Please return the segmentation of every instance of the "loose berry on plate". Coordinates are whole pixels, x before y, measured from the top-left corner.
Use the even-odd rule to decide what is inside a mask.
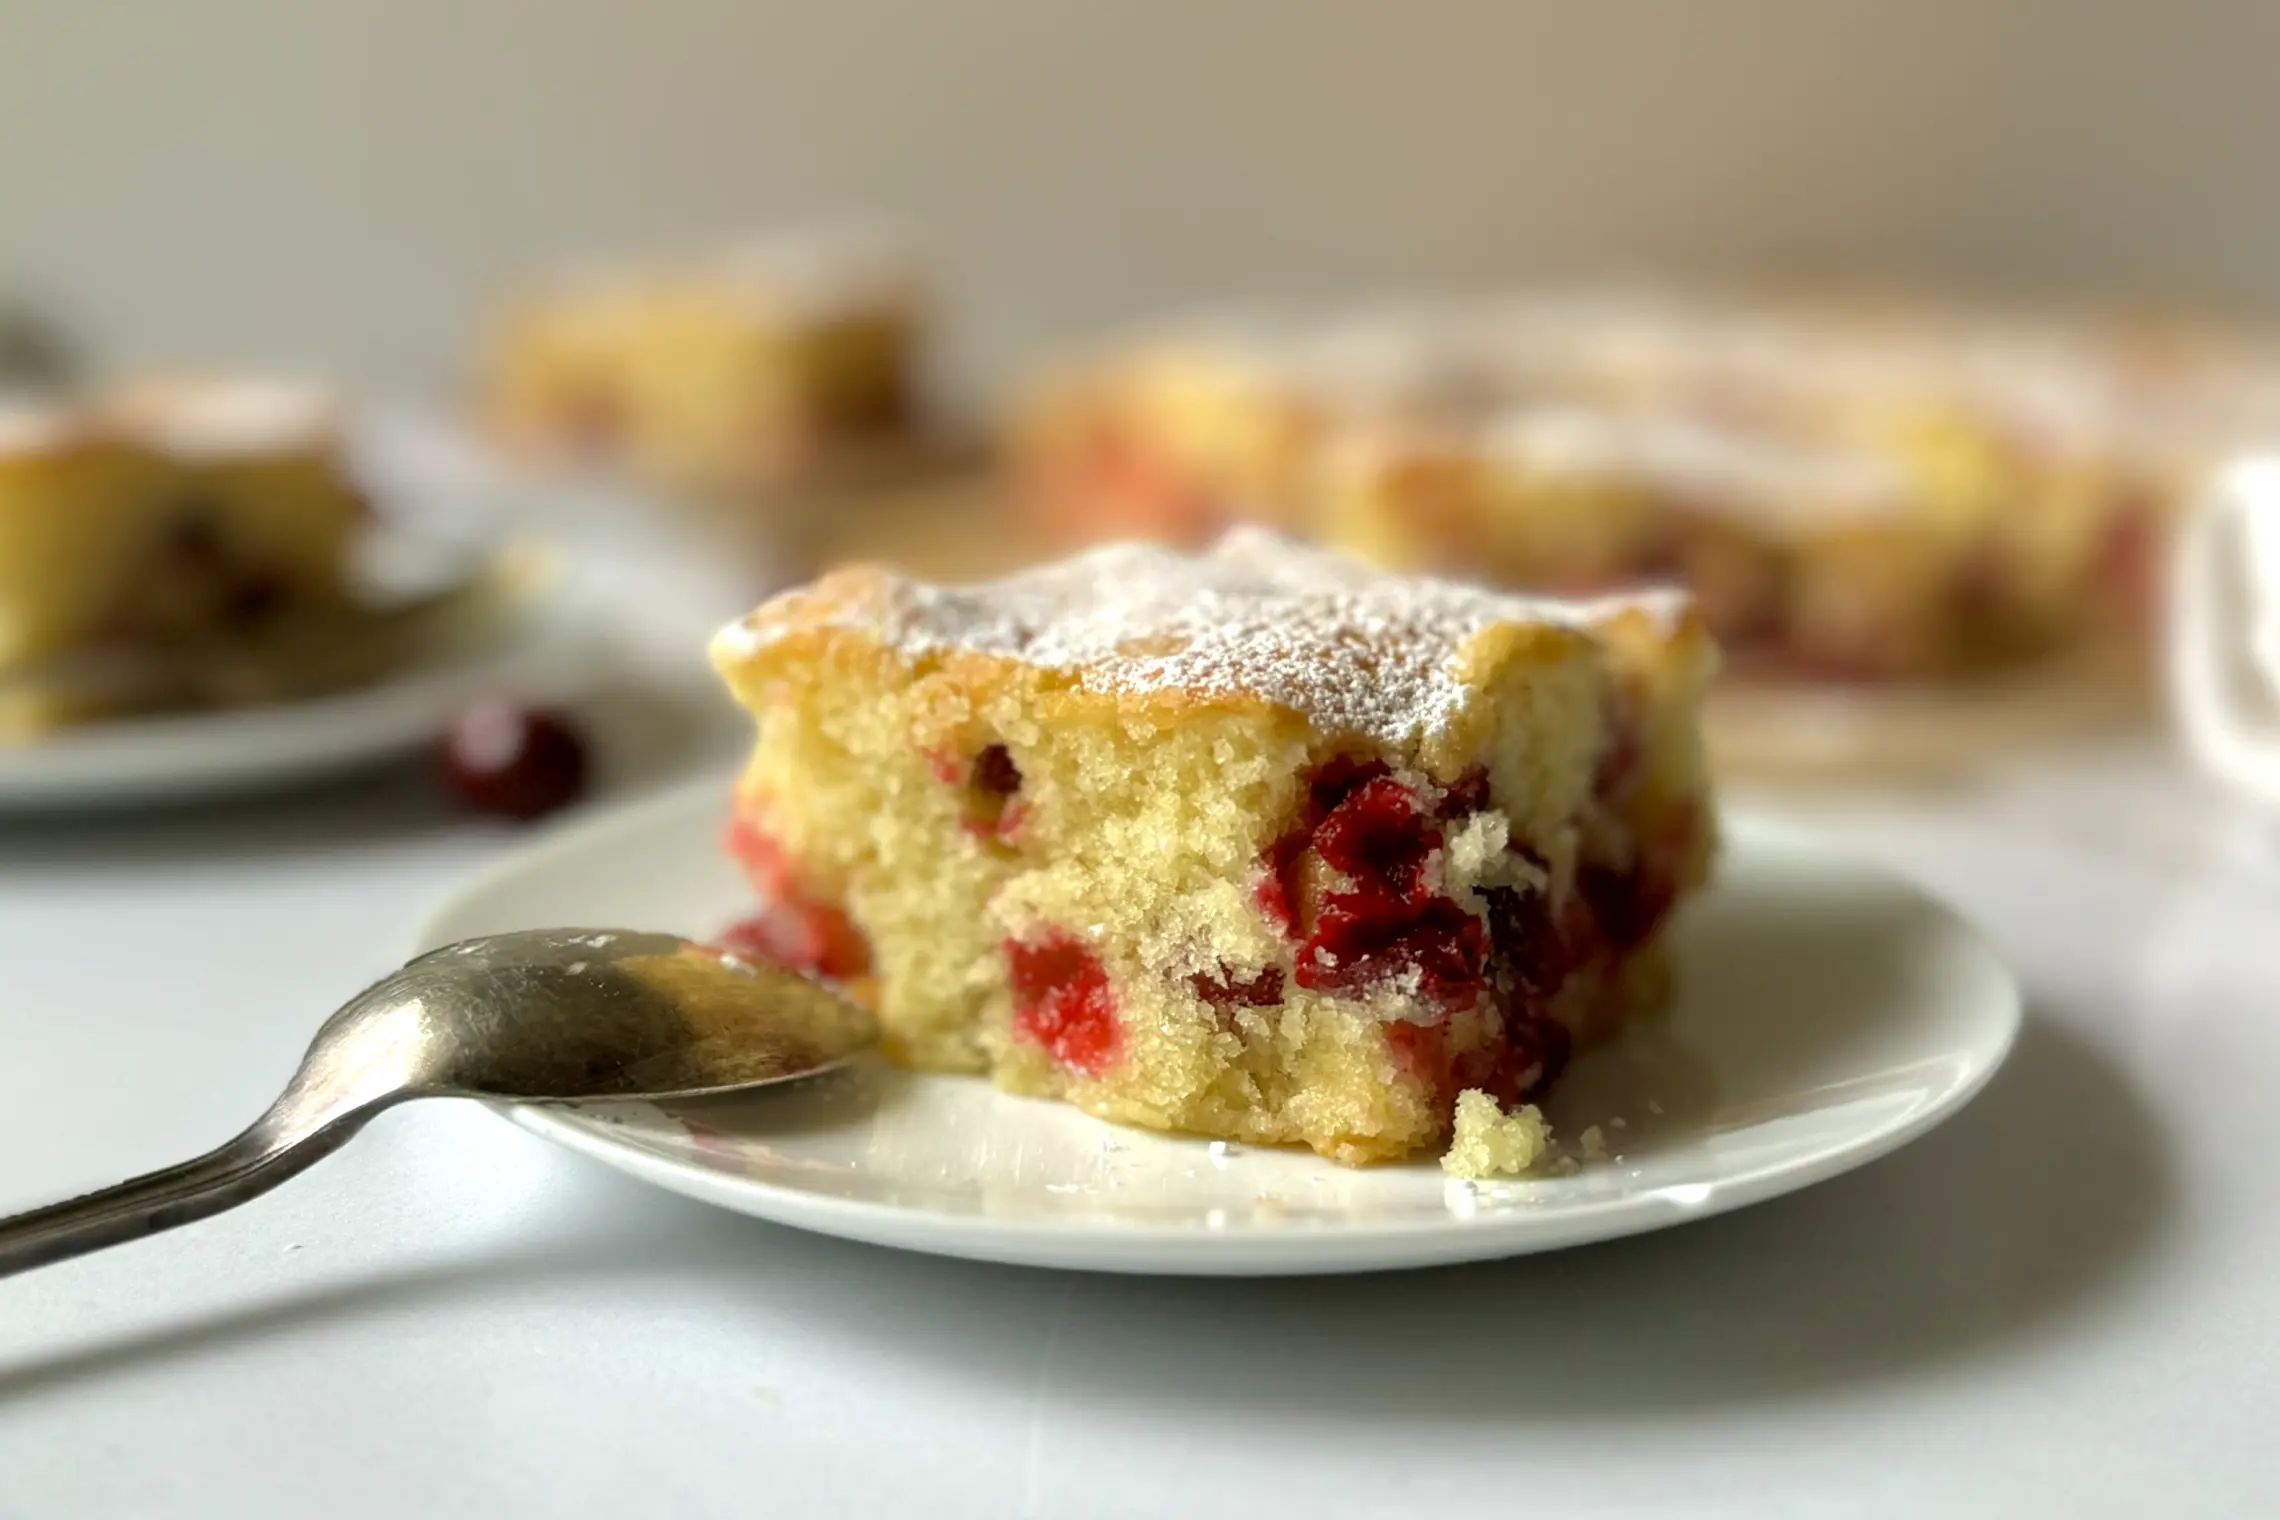
[[[567,716],[555,710],[526,707],[493,698],[468,705],[453,718],[439,744],[439,768],[448,787],[459,798],[478,810],[522,820],[536,819],[576,801],[585,790],[588,768],[586,746]]]

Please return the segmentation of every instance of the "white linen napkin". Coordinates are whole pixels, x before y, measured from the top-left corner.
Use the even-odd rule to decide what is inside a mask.
[[[2225,470],[2182,526],[2172,559],[2166,655],[2171,699],[2185,740],[2198,761],[2214,776],[2262,803],[2280,808],[2280,454],[2246,458]]]

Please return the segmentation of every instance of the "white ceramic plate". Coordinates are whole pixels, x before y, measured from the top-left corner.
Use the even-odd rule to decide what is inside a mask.
[[[1685,1222],[1800,1188],[1867,1162],[1925,1132],[1964,1103],[2000,1065],[2020,1021],[2018,992],[1994,953],[1964,922],[1896,879],[1766,821],[1732,818],[1719,883],[1677,925],[1678,997],[1669,1013],[1578,1059],[1548,1106],[1558,1130],[1572,1138],[1596,1124],[1606,1153],[1576,1156],[1565,1173],[1495,1185],[1446,1181],[1433,1162],[1351,1171],[1297,1152],[1220,1145],[1111,1126],[1065,1106],[1003,1095],[979,1079],[908,1073],[869,1064],[769,1094],[661,1109],[643,1105],[509,1109],[523,1128],[670,1190],[782,1223],[881,1244],[971,1258],[1080,1269],[1197,1274],[1323,1273],[1451,1263],[1551,1249]],[[613,925],[706,934],[749,907],[748,890],[719,850],[727,784],[719,781],[591,819],[532,846],[454,895],[420,930],[420,950],[479,934],[552,924]]]
[[[0,814],[103,809],[173,803],[290,785],[390,759],[433,741],[457,706],[480,694],[563,697],[579,633],[571,593],[558,577],[529,599],[504,612],[480,639],[453,647],[366,687],[325,696],[239,709],[105,720],[0,748]]]

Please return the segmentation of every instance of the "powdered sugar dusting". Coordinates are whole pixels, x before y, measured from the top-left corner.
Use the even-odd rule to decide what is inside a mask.
[[[1711,425],[1687,416],[1567,407],[1529,407],[1503,414],[1483,430],[1481,441],[1488,455],[1543,473],[1636,478],[1654,484],[1678,507],[1769,521],[1889,516],[1907,511],[1913,500],[1910,480],[1900,465],[1886,454],[1833,439],[1777,438],[1730,425]]]
[[[219,378],[147,380],[114,393],[102,407],[107,419],[128,436],[163,452],[189,457],[221,457],[300,447],[328,437],[335,420],[334,400],[322,386],[286,380]]]
[[[1442,732],[1466,704],[1468,689],[1458,675],[1460,654],[1481,631],[1504,622],[1584,627],[1622,608],[1641,607],[1667,622],[1686,604],[1683,594],[1656,592],[1584,602],[1517,596],[1433,579],[1385,574],[1261,529],[1243,527],[1197,557],[1132,542],[1108,545],[996,582],[957,588],[892,578],[879,602],[826,615],[826,626],[859,626],[911,658],[943,649],[981,653],[1071,672],[1089,689],[1132,694],[1171,691],[1256,697],[1290,709],[1322,728],[1400,746]],[[715,652],[728,661],[751,655],[792,629],[816,624],[774,616],[773,604],[722,631]]]
[[[62,408],[35,401],[0,398],[0,456],[30,456],[48,453],[71,444],[83,435],[71,415]]]
[[[642,303],[691,295],[744,302],[751,311],[791,314],[805,320],[829,320],[907,304],[921,285],[914,256],[885,229],[849,224],[817,224],[747,235],[718,247],[631,260],[590,254],[559,265],[537,283],[547,296],[573,312],[598,305],[600,320],[615,320],[620,302]]]
[[[1303,405],[1334,443],[1387,430],[1456,459],[1639,487],[1668,509],[1784,535],[1827,522],[1916,517],[1943,507],[1943,489],[1926,485],[1910,429],[1966,430],[2025,460],[2149,459],[2186,465],[2280,433],[2280,350],[2264,337],[2208,335],[2103,321],[2062,309],[2005,312],[1965,303],[1837,287],[1768,296],[1744,289],[1664,287],[1650,283],[1506,297],[1403,300],[1350,311],[1260,311],[1252,319],[1168,324],[1108,360],[1107,373],[1169,360],[1176,374],[1236,374]],[[1329,454],[1333,469],[1377,456]]]
[[[723,252],[714,267],[732,288],[741,286],[770,304],[782,304],[817,317],[867,310],[905,300],[917,282],[913,257],[890,233],[875,227],[821,224],[749,237]]]

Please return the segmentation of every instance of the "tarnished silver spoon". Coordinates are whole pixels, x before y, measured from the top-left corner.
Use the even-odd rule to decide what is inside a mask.
[[[811,1075],[843,1062],[876,1040],[870,1013],[810,979],[670,935],[606,929],[551,929],[471,939],[421,956],[349,1001],[322,1026],[286,1090],[262,1117],[231,1141],[198,1159],[85,1196],[0,1220],[0,1275],[11,1274],[196,1221],[264,1193],[341,1146],[378,1112],[408,1098],[457,1097],[544,1103],[688,1097],[751,1088]]]

